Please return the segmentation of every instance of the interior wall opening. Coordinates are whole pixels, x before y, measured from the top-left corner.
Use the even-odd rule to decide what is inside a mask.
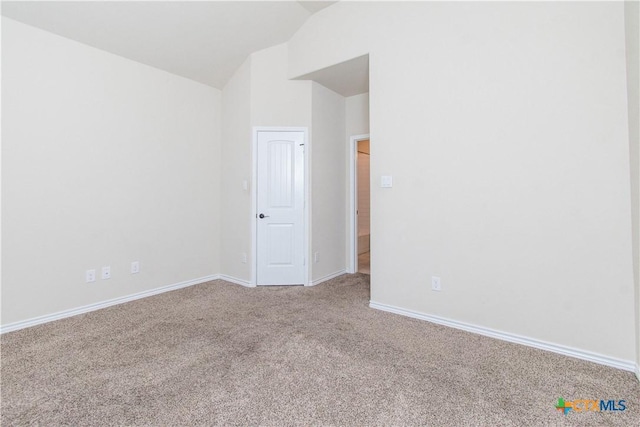
[[[357,272],[366,274],[370,274],[370,139],[365,139],[357,141],[357,153],[356,157],[357,171],[357,186],[356,190],[357,194],[356,200],[357,204],[356,214],[357,218]]]

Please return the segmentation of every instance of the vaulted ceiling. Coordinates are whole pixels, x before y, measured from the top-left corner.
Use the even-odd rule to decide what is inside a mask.
[[[7,17],[118,55],[221,89],[236,70],[250,53],[287,41],[312,14],[336,2],[334,1],[142,1],[65,1],[2,1],[2,15]]]

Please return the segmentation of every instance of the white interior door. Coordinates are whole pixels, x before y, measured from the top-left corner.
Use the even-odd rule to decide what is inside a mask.
[[[257,171],[256,202],[257,210],[256,219],[257,243],[257,285],[293,285],[304,284],[304,137],[304,131],[259,131],[257,139]]]

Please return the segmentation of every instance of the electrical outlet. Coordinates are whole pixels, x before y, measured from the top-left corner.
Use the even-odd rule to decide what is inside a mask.
[[[101,277],[103,280],[110,279],[111,277],[110,266],[103,266],[101,272]]]
[[[314,262],[317,263],[319,262],[319,252],[315,252],[314,255]]]
[[[131,263],[131,274],[135,274],[139,273],[140,269],[139,261],[135,261]]]
[[[241,262],[244,264],[248,263],[247,262],[247,254],[248,253],[245,252],[241,253]]]
[[[85,276],[87,284],[88,283],[97,281],[96,280],[96,270],[94,269],[89,269],[91,270],[86,270]]]
[[[441,291],[441,281],[440,277],[434,276],[433,275],[431,279],[432,283],[432,290],[435,291]]]

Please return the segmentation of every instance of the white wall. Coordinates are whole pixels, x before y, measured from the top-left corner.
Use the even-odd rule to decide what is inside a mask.
[[[378,303],[451,319],[632,362],[636,356],[631,248],[629,161],[624,46],[624,6],[620,3],[408,3],[340,2],[312,16],[289,42],[289,74],[292,78],[370,52],[370,102],[372,149],[372,176],[393,175],[394,188],[372,187],[372,300]],[[443,292],[430,291],[431,275],[441,276]]]
[[[251,137],[242,136],[254,126],[269,127],[309,127],[311,147],[306,148],[306,155],[312,155],[310,175],[311,182],[310,227],[312,235],[308,260],[314,260],[313,255],[318,252],[318,262],[310,264],[310,279],[314,281],[345,269],[346,261],[345,243],[346,193],[346,172],[343,166],[346,162],[347,146],[345,139],[345,98],[315,83],[308,81],[293,81],[288,79],[288,50],[285,44],[258,51],[251,55],[247,68],[240,69],[223,91],[223,117],[232,112],[226,109],[242,105],[242,120],[223,119],[223,136],[233,132],[239,136],[232,143],[223,139],[223,156],[225,164],[229,165],[225,172],[222,204],[227,212],[223,213],[223,245],[227,251],[227,242],[231,243],[230,256],[223,255],[223,273],[244,281],[250,281],[251,250],[250,219],[251,202],[242,191],[241,180],[251,176]],[[249,251],[249,262],[244,265],[240,263],[240,251]],[[250,105],[250,126],[246,127],[246,104]],[[250,91],[245,88],[250,80]]]
[[[2,325],[192,279],[219,272],[219,201],[220,197],[219,90],[101,51],[2,17],[2,102],[3,106],[2,215]],[[112,279],[85,284],[85,270],[111,265]],[[130,262],[141,261],[141,273],[130,275]]]
[[[345,271],[347,262],[344,242],[347,240],[346,231],[346,193],[348,177],[345,167],[346,162],[345,117],[345,98],[313,81],[312,100],[312,113],[313,117],[312,134],[312,229],[311,248],[313,254],[318,253],[318,262],[312,263],[312,280],[316,281],[328,276]]]
[[[253,53],[252,55],[251,90],[251,125],[269,127],[300,127],[311,128],[311,81],[290,81],[287,76],[288,52],[286,44],[282,44]],[[305,153],[309,151],[307,146]]]
[[[309,129],[311,146],[305,150],[306,155],[312,155],[311,169],[309,173],[311,182],[310,224],[311,234],[310,251],[306,260],[312,260],[315,252],[319,252],[319,263],[310,263],[310,275],[312,281],[345,268],[345,255],[344,251],[345,231],[344,223],[345,207],[341,200],[345,199],[345,172],[343,168],[336,166],[344,164],[345,149],[344,145],[345,125],[344,98],[315,83],[308,81],[293,81],[288,79],[288,51],[286,43],[256,52],[251,55],[251,126],[282,127],[305,127]],[[251,163],[248,157],[243,164],[235,166],[242,168]],[[343,199],[336,200],[337,195]]]
[[[640,369],[640,25],[640,2],[625,1],[625,21],[627,72],[627,94],[629,126],[629,138],[631,174],[631,194],[633,227],[632,228],[633,260],[636,298],[636,334],[637,346],[636,363]],[[640,379],[640,370],[636,372]]]
[[[251,232],[251,188],[245,191],[242,186],[244,179],[251,183],[252,169],[252,130],[254,126],[279,127],[311,127],[311,81],[290,81],[287,76],[288,53],[286,45],[278,45],[254,53],[249,57],[224,88],[222,95],[223,136],[222,149],[223,156],[222,225],[222,274],[247,283],[251,280],[252,251]],[[247,253],[247,263],[242,263],[241,253]]]
[[[311,81],[293,81],[288,79],[288,52],[286,44],[281,44],[252,54],[251,93],[251,120],[252,126],[270,126],[311,127]]]
[[[251,83],[252,87],[251,112],[251,126],[280,127],[303,127],[310,130],[311,124],[311,83],[307,81],[290,81],[287,75],[288,53],[286,44],[282,44],[253,53],[252,55],[253,62]],[[305,153],[310,152],[309,147],[305,147]],[[305,221],[310,221],[308,213]]]
[[[250,278],[251,254],[250,216],[251,208],[249,193],[242,190],[241,180],[251,177],[251,130],[253,126],[268,127],[305,127],[309,129],[311,146],[306,148],[306,155],[312,155],[310,175],[311,202],[309,206],[311,235],[310,250],[306,260],[314,260],[313,255],[318,252],[318,262],[310,263],[310,279],[314,281],[345,269],[346,261],[345,243],[346,193],[346,165],[347,143],[345,139],[345,98],[315,83],[308,81],[293,81],[288,79],[288,50],[285,44],[255,52],[223,90],[223,203],[224,208],[222,226],[223,243],[222,268],[223,274],[248,282]],[[240,262],[240,253],[246,250],[249,256],[247,265]],[[231,139],[224,135],[237,135]]]
[[[1,165],[2,165],[2,136],[0,132],[0,325],[2,325],[1,319],[2,309],[2,303],[3,299],[1,289],[2,291],[2,258],[3,260],[2,251],[2,225],[4,222],[3,218],[2,201],[1,193],[4,186],[3,181],[3,177]],[[0,96],[2,91],[2,86],[1,82],[2,78],[2,56],[0,51]],[[2,120],[3,116],[2,111],[2,102],[0,102],[0,130],[1,132],[2,126]],[[3,30],[2,32],[2,19],[0,19],[0,49],[1,47]]]
[[[346,143],[345,147],[346,151],[345,157],[346,159],[345,168],[348,172],[351,168],[350,139],[353,136],[369,134],[369,93],[365,93],[345,98],[345,128],[346,132],[345,137]],[[358,176],[357,182],[359,187],[358,194],[359,199],[363,196],[363,186],[367,185],[367,210],[366,221],[367,235],[370,231],[370,156],[366,156],[366,171],[361,168],[356,172],[359,174],[366,173],[366,183],[362,176]],[[370,249],[369,240],[366,245],[358,244],[358,253],[368,252]],[[348,185],[346,193],[347,198],[346,202],[346,206],[350,206],[351,189]],[[359,218],[356,236],[361,235],[362,218]],[[347,208],[347,214],[346,223],[351,225],[351,211]],[[351,250],[350,243],[350,238],[345,242],[347,254]],[[349,225],[348,235],[355,234]],[[359,200],[357,204],[363,204]],[[361,208],[359,213],[363,214]],[[363,163],[359,159],[359,164]]]
[[[251,175],[251,58],[250,56],[235,73],[222,91],[222,156],[221,229],[221,274],[247,282],[251,280],[251,194],[250,189]],[[247,181],[247,190],[244,189],[243,182]],[[243,253],[248,258],[244,263]]]
[[[369,93],[365,93],[348,97],[345,98],[346,128],[346,135],[348,141],[351,136],[369,134]]]

